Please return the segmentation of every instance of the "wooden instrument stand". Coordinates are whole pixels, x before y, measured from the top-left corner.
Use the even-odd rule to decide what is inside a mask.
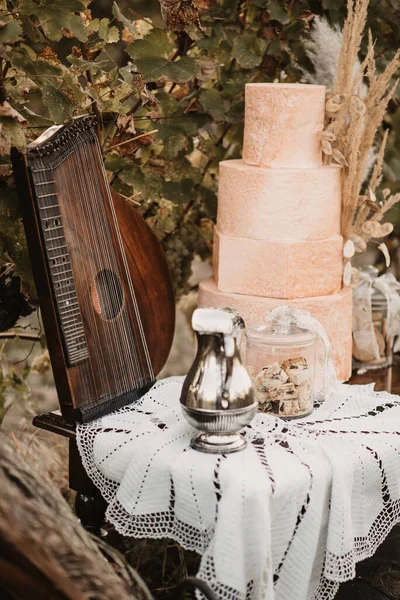
[[[39,428],[68,438],[69,442],[69,485],[72,490],[76,491],[75,504],[75,511],[83,526],[89,531],[95,534],[99,534],[101,528],[104,523],[107,504],[96,487],[87,474],[83,466],[76,442],[76,436],[75,425],[67,424],[58,412],[51,412],[36,416],[33,420],[33,425]]]

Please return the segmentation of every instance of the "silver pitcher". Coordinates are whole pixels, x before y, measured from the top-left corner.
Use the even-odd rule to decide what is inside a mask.
[[[203,452],[214,453],[225,453],[238,451],[246,448],[246,441],[239,431],[252,421],[258,406],[251,380],[241,360],[239,345],[245,322],[233,308],[203,308],[193,311],[192,326],[197,335],[198,349],[194,362],[184,382],[180,400],[185,418],[190,424],[201,432],[191,440],[191,447]]]

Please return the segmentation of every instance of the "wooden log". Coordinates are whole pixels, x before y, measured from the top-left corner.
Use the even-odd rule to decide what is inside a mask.
[[[115,555],[115,569],[105,558],[92,537],[83,528],[69,506],[55,487],[7,446],[5,435],[0,437],[0,479],[1,483],[0,506],[0,589],[5,598],[24,600],[28,598],[45,598],[49,600],[86,600],[90,598],[97,600],[151,600],[152,596],[137,574],[125,563],[124,558],[111,549],[106,553]]]

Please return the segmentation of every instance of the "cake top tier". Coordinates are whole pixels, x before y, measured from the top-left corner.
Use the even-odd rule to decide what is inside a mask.
[[[262,167],[308,168],[321,165],[321,150],[320,133],[323,129],[324,123],[325,101],[325,86],[304,84],[268,83],[246,84],[245,93],[245,122],[243,152],[243,159],[247,164]]]

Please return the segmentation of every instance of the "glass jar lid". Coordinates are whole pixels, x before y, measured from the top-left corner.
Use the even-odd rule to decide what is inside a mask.
[[[314,344],[317,338],[316,334],[306,329],[299,328],[294,322],[284,323],[275,322],[246,329],[246,336],[249,342],[259,344],[286,346],[308,346]]]

